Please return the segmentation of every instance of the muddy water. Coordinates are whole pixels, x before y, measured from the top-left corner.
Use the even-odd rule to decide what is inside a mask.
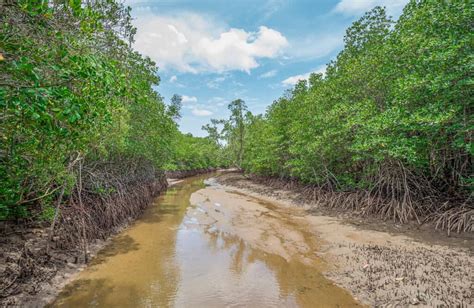
[[[272,214],[275,208],[270,204],[263,204],[218,188],[204,188],[204,176],[187,179],[171,188],[152,205],[140,220],[118,236],[104,249],[97,256],[89,267],[80,274],[78,278],[64,289],[52,305],[58,307],[277,307],[353,306],[357,304],[347,292],[337,287],[323,277],[319,270],[321,265],[309,251],[314,248],[314,243],[307,243],[307,236],[298,237],[300,231],[287,229],[296,228],[295,224],[291,224],[279,213]],[[274,246],[271,237],[279,220],[283,221],[280,229],[289,234],[289,244],[293,241],[298,245],[290,248],[294,252],[303,247],[302,258],[294,257],[285,252],[286,243],[283,237],[278,237]],[[253,221],[238,213],[256,213],[255,217],[262,221],[261,227],[266,230],[247,228],[244,223],[259,225],[258,220]],[[239,225],[248,232],[245,236],[239,234],[238,227],[231,224]],[[192,205],[190,201],[192,193],[195,200]],[[255,233],[263,236],[248,236]],[[245,211],[245,206],[249,206],[249,211]],[[275,249],[279,244],[282,250]]]

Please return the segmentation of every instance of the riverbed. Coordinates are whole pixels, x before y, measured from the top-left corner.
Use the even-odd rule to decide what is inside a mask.
[[[272,198],[235,185],[223,185],[214,173],[190,178],[177,182],[149,208],[140,219],[114,238],[98,253],[89,266],[65,287],[51,306],[58,307],[320,307],[350,307],[366,305],[407,304],[427,305],[438,304],[472,304],[473,262],[472,254],[465,249],[419,242],[407,236],[356,228],[336,218],[309,214],[306,206],[296,206],[287,200]]]
[[[294,307],[335,306],[358,306],[357,302],[349,293],[321,275],[326,264],[317,256],[318,241],[289,219],[290,214],[276,211],[276,205],[243,195],[216,185],[207,186],[203,183],[209,175],[186,179],[176,184],[157,200],[136,223],[116,237],[96,256],[92,262],[73,282],[66,286],[52,306],[65,307],[93,306],[98,307],[218,307],[234,306],[271,307],[279,306]]]

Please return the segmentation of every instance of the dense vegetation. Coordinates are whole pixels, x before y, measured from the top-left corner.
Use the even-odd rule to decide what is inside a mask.
[[[130,9],[114,1],[14,1],[2,3],[0,18],[0,109],[0,220],[34,216],[35,219],[56,219],[59,207],[81,208],[86,199],[88,204],[119,202],[126,212],[126,201],[137,202],[136,197],[122,198],[135,188],[142,188],[163,180],[163,170],[206,168],[216,166],[211,159],[216,148],[208,138],[196,138],[180,133],[175,121],[179,116],[181,98],[175,95],[168,106],[153,88],[159,83],[156,66],[151,60],[140,55],[131,48],[135,31],[131,24]],[[104,224],[115,223],[115,210],[107,206],[102,219]],[[148,193],[153,195],[153,188]]]
[[[5,252],[0,253],[1,269],[0,303],[21,292],[33,294],[44,281],[50,281],[59,268],[64,268],[71,258],[89,260],[89,240],[107,237],[140,214],[167,185],[166,171],[184,176],[220,167],[237,167],[274,187],[290,187],[318,206],[380,217],[403,223],[411,221],[430,222],[445,230],[474,232],[473,95],[474,60],[473,55],[474,12],[471,1],[411,0],[397,22],[393,21],[380,6],[367,13],[346,31],[343,50],[327,66],[325,74],[312,74],[308,80],[302,80],[269,107],[264,115],[253,115],[241,98],[228,104],[230,118],[212,121],[202,128],[209,134],[203,138],[181,133],[178,128],[182,98],[175,94],[167,104],[156,90],[160,81],[155,63],[132,49],[136,31],[131,22],[130,8],[115,0],[12,0],[0,2],[0,222]]]
[[[68,215],[79,218],[76,227],[103,225],[104,230],[115,225],[117,215],[123,219],[137,211],[128,209],[130,203],[136,203],[138,212],[164,183],[164,171],[203,169],[224,166],[237,166],[250,173],[303,183],[312,187],[310,195],[317,202],[401,221],[433,219],[443,228],[473,231],[473,177],[472,31],[473,9],[467,1],[411,0],[396,23],[379,6],[367,13],[346,31],[344,50],[328,66],[325,74],[312,74],[308,81],[301,81],[270,106],[265,115],[253,115],[241,99],[229,103],[230,119],[213,121],[202,128],[209,133],[206,139],[180,133],[176,121],[180,117],[181,97],[176,94],[167,105],[154,88],[159,82],[156,64],[131,49],[135,30],[131,24],[130,9],[114,1],[20,1],[7,2],[1,6],[0,61],[0,220],[32,217],[36,220],[65,220],[61,213],[70,210],[84,212],[84,204],[102,204],[95,215]]]
[[[232,155],[234,163],[248,172],[311,184],[314,189],[309,195],[318,203],[356,210],[365,214],[373,214],[403,222],[414,219],[433,219],[443,228],[474,231],[473,184],[473,69],[472,26],[474,11],[467,1],[412,0],[407,6],[397,22],[392,21],[381,7],[374,8],[349,28],[344,39],[345,46],[334,61],[328,64],[326,74],[312,74],[308,81],[300,81],[294,88],[272,104],[264,115],[254,116],[247,112],[244,102],[236,101],[229,106],[232,116],[228,121],[213,121],[223,124],[227,151]]]

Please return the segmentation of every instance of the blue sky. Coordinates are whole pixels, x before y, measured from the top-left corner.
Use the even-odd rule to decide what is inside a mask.
[[[229,1],[191,0],[126,0],[131,7],[137,32],[134,48],[157,63],[161,80],[157,90],[168,102],[174,93],[183,95],[182,118],[179,123],[181,130],[199,136],[206,135],[201,130],[201,126],[209,122],[210,118],[224,118],[228,117],[227,104],[237,98],[244,99],[252,113],[261,113],[299,79],[307,78],[310,72],[324,72],[325,65],[342,49],[345,30],[350,24],[376,5],[384,5],[391,16],[398,17],[408,0],[237,0]]]

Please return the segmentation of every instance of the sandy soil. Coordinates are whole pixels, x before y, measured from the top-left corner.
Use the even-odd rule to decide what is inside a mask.
[[[371,306],[458,306],[469,307],[474,306],[474,258],[473,254],[474,242],[470,235],[449,238],[434,230],[426,231],[382,223],[371,222],[365,225],[356,219],[341,218],[318,214],[310,204],[297,204],[289,191],[274,191],[263,185],[254,183],[238,174],[226,174],[218,178],[218,182],[226,184],[222,187],[211,181],[211,186],[194,194],[191,201],[202,207],[212,221],[232,233],[238,234],[246,241],[265,251],[278,254],[286,258],[298,257],[308,262],[315,262],[313,255],[318,256],[320,268],[325,269],[325,275],[340,286],[350,291],[356,299]],[[207,207],[213,204],[213,200],[221,200],[218,207],[214,204],[214,209]]]

